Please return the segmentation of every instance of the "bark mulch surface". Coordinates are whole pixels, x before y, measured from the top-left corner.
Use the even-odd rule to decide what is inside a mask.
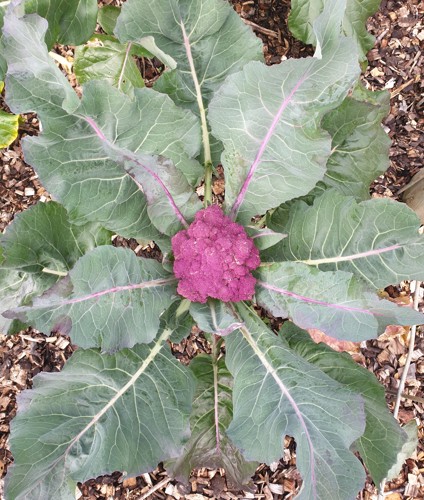
[[[376,37],[376,44],[369,54],[369,65],[364,74],[364,80],[372,90],[387,89],[391,92],[391,110],[383,125],[393,141],[390,156],[390,168],[372,185],[372,195],[398,198],[398,191],[407,184],[423,164],[424,149],[423,82],[422,75],[424,59],[424,4],[418,0],[383,0],[379,12],[369,20],[369,29]],[[81,499],[177,499],[200,500],[206,498],[229,499],[254,498],[266,500],[292,498],[301,485],[301,478],[295,467],[295,444],[291,438],[286,438],[284,456],[279,462],[258,468],[253,479],[255,487],[253,492],[229,491],[226,486],[224,470],[194,470],[188,485],[179,484],[168,477],[160,465],[155,471],[134,478],[124,478],[120,472],[94,479],[79,486]],[[58,336],[48,337],[31,329],[14,336],[0,335],[0,474],[4,475],[12,460],[7,441],[10,421],[16,413],[16,394],[32,385],[32,378],[41,371],[59,371],[74,349],[66,337]],[[414,419],[421,423],[419,432],[420,444],[413,456],[406,461],[398,478],[386,485],[387,499],[394,500],[424,498],[424,451],[423,438],[424,396],[422,388],[424,369],[424,332],[419,329],[405,391],[407,397],[402,400],[399,419],[402,424]],[[49,195],[41,185],[34,171],[24,162],[20,142],[21,136],[38,134],[37,116],[27,115],[18,140],[7,149],[0,152],[0,231],[4,230],[16,214],[37,202],[49,201]],[[289,12],[289,0],[232,0],[235,9],[265,43],[264,51],[267,64],[276,64],[285,58],[309,56],[313,49],[293,39],[287,28],[287,16]],[[359,352],[353,354],[355,359],[374,373],[385,386],[389,406],[393,408],[399,381],[405,362],[408,345],[408,330],[397,328],[388,331],[378,339],[364,343]],[[186,363],[195,355],[208,349],[207,343],[199,332],[194,332],[190,338],[174,348],[175,357]],[[385,290],[391,299],[403,303],[410,301],[409,282]],[[138,254],[158,258],[156,248],[141,248],[135,241],[118,239],[113,243],[130,247]],[[358,499],[377,499],[376,488],[369,479]],[[154,65],[149,64],[145,75],[149,80],[155,77]],[[72,48],[60,47],[57,52],[72,54]],[[7,109],[1,97],[1,109]],[[121,3],[108,1],[98,3]]]

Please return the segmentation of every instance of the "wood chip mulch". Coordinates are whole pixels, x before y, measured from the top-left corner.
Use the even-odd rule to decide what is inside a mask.
[[[372,195],[398,198],[398,192],[423,165],[424,149],[424,85],[422,77],[424,58],[424,4],[419,0],[383,0],[379,11],[368,23],[369,30],[377,37],[375,47],[369,54],[370,63],[364,74],[364,79],[373,90],[388,89],[391,94],[391,110],[383,125],[392,139],[389,170],[373,184]],[[119,472],[88,481],[80,486],[79,498],[83,500],[144,499],[177,499],[200,500],[207,498],[226,499],[254,498],[267,500],[292,498],[301,485],[301,478],[295,466],[295,444],[292,438],[286,437],[284,455],[279,462],[258,468],[254,477],[255,492],[227,491],[224,471],[202,469],[193,471],[188,485],[178,484],[169,478],[161,466],[136,478],[124,478]],[[16,413],[16,395],[25,388],[31,387],[33,376],[42,371],[59,371],[74,349],[67,338],[59,336],[49,337],[31,329],[11,337],[0,335],[0,472],[3,477],[12,460],[7,441],[10,421]],[[419,447],[412,457],[406,461],[399,476],[386,486],[387,500],[424,499],[424,394],[422,388],[424,372],[424,331],[418,328],[415,348],[399,416],[400,423],[405,423],[413,419],[420,423]],[[35,115],[25,115],[25,124],[21,127],[19,139],[7,149],[0,151],[0,231],[4,230],[15,214],[38,202],[50,199],[33,170],[24,162],[20,142],[21,136],[38,134],[38,123]],[[289,0],[231,0],[235,9],[265,43],[265,58],[268,64],[275,64],[286,58],[311,56],[312,49],[293,39],[287,28],[286,20],[289,10]],[[408,342],[408,329],[394,328],[376,340],[366,342],[355,356],[355,360],[373,372],[385,386],[389,406],[393,408],[395,396],[406,357]],[[179,345],[173,345],[174,355],[185,363],[199,352],[207,351],[209,347],[205,339],[195,330],[191,337]],[[132,240],[117,239],[114,243],[131,248],[139,255],[160,259],[157,249]],[[409,301],[409,283],[385,290],[392,299],[401,302]],[[369,479],[357,499],[376,500],[376,488]],[[149,65],[146,71],[148,79],[155,79],[155,65]],[[70,56],[73,48],[59,48],[57,52]],[[269,318],[271,326],[278,326],[278,319]],[[106,0],[102,4],[123,3]],[[7,110],[1,96],[0,107]],[[2,484],[0,480],[0,498],[2,498]]]

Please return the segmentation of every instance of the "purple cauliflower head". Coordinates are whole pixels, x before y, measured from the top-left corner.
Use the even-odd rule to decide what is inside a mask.
[[[175,259],[174,266],[175,276],[179,279],[178,290],[179,294],[195,302],[205,303],[208,297],[215,298],[225,302],[234,302],[251,299],[254,293],[256,280],[250,272],[260,265],[259,252],[252,240],[246,233],[243,227],[225,216],[221,208],[215,204],[196,213],[195,219],[188,229],[178,232],[172,239],[172,247]]]

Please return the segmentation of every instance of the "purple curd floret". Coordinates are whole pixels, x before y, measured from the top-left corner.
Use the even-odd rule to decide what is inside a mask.
[[[205,303],[208,297],[215,298],[225,302],[234,302],[252,299],[256,280],[250,272],[260,265],[259,253],[252,240],[246,233],[243,227],[226,216],[218,205],[213,205],[196,213],[195,219],[188,229],[178,232],[172,239],[172,246],[175,258],[174,267],[174,274],[179,280],[177,293],[195,302]]]

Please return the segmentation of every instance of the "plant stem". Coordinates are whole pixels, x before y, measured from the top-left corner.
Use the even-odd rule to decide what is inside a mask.
[[[123,81],[125,69],[128,61],[130,52],[132,47],[132,42],[130,42],[127,44],[126,51],[124,61],[122,66],[118,81],[118,89],[121,90],[121,86]]]
[[[51,269],[44,267],[41,271],[47,274],[58,275],[56,276],[64,277],[68,275],[68,272],[64,271],[57,270]]]
[[[397,392],[395,407],[393,414],[397,420],[400,406],[400,402],[404,391],[405,384],[407,377],[409,369],[414,348],[415,342],[416,331],[417,325],[411,325],[408,352],[404,367]],[[412,281],[415,285],[414,295],[413,300],[413,306],[415,310],[418,310],[419,294],[421,283],[420,281]],[[381,482],[379,486],[378,500],[384,500],[386,495],[384,491],[387,479],[388,478],[384,478]]]
[[[206,116],[206,111],[203,101],[201,87],[197,75],[191,48],[189,36],[188,36],[183,22],[181,19],[181,28],[183,36],[184,44],[192,78],[195,89],[197,103],[199,110],[201,124],[205,172],[205,186],[204,202],[205,208],[212,203],[212,163],[210,142]]]
[[[218,396],[218,360],[220,352],[220,346],[223,340],[218,335],[214,334],[213,336],[212,349],[213,378],[214,380],[214,413],[215,423],[216,445],[216,449],[219,454],[220,452],[220,440],[219,419]]]
[[[212,204],[212,176],[213,170],[212,163],[208,163],[205,167],[204,193],[204,199],[203,201],[205,208]]]

